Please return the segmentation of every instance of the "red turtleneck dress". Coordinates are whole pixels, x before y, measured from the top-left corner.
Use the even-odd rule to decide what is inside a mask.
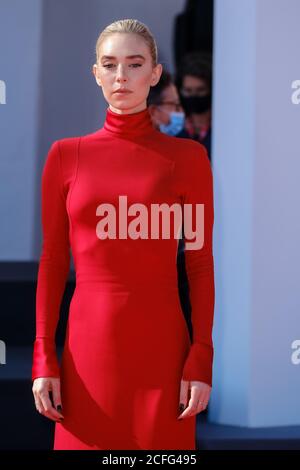
[[[43,243],[39,266],[36,296],[36,336],[33,352],[32,379],[39,377],[60,377],[64,421],[55,423],[54,449],[145,449],[195,449],[195,415],[178,421],[181,379],[202,381],[212,385],[213,346],[212,337],[214,302],[214,278],[212,240],[214,212],[212,172],[205,148],[196,141],[168,136],[153,128],[148,108],[132,114],[119,115],[107,108],[104,126],[94,133],[55,141],[49,151],[42,174],[42,213]],[[119,232],[119,215],[125,213],[118,196],[126,196],[128,215],[126,228],[139,214],[132,205],[141,203],[149,209],[152,204],[204,204],[204,246],[200,249],[186,250],[186,266],[189,282],[192,312],[193,338],[191,342],[179,299],[176,262],[178,242],[175,236],[151,238],[149,217],[148,238],[134,238]],[[70,248],[73,256],[76,273],[76,287],[71,300],[62,360],[59,364],[55,348],[55,336],[61,301],[70,266]],[[107,214],[100,204],[109,204],[115,207],[116,237],[101,238],[101,222]]]

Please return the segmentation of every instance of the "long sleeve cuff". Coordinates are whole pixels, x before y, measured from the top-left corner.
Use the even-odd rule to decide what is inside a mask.
[[[201,381],[208,384],[208,385],[212,386],[212,371],[213,357],[214,353],[213,346],[203,343],[192,343],[190,350],[185,362],[182,376],[183,380],[196,381]]]
[[[56,352],[56,349],[54,340],[47,338],[36,338],[34,344],[33,354],[32,373],[32,382],[35,378],[42,377],[60,377],[60,369]]]

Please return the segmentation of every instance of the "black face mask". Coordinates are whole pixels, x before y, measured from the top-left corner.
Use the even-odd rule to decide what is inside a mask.
[[[211,108],[212,97],[210,93],[206,95],[202,96],[193,95],[189,96],[184,96],[180,95],[180,97],[181,103],[185,112],[187,116],[191,114],[200,114],[205,112]]]

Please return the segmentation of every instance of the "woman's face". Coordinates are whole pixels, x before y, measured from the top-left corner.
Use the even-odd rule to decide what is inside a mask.
[[[114,33],[104,39],[100,46],[98,53],[98,62],[93,67],[93,72],[95,76],[97,84],[102,88],[103,94],[112,111],[122,114],[138,112],[146,108],[147,104],[146,100],[148,96],[150,88],[158,83],[162,72],[162,67],[160,63],[153,67],[150,51],[146,43],[140,37],[135,34],[123,33]],[[122,93],[115,93],[120,87],[129,91]]]

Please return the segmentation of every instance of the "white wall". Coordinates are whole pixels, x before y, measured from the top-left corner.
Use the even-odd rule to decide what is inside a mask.
[[[300,78],[298,55],[300,4],[298,0],[242,0],[215,0],[214,73],[214,110],[213,159],[216,201],[215,249],[216,269],[216,294],[214,386],[209,415],[210,421],[251,427],[290,425],[300,425],[299,391],[300,387],[300,366],[291,362],[291,341],[300,338],[300,295],[299,290],[300,268],[300,224],[298,204],[300,197],[299,121],[300,117],[300,105],[294,105],[291,100],[293,81]]]

